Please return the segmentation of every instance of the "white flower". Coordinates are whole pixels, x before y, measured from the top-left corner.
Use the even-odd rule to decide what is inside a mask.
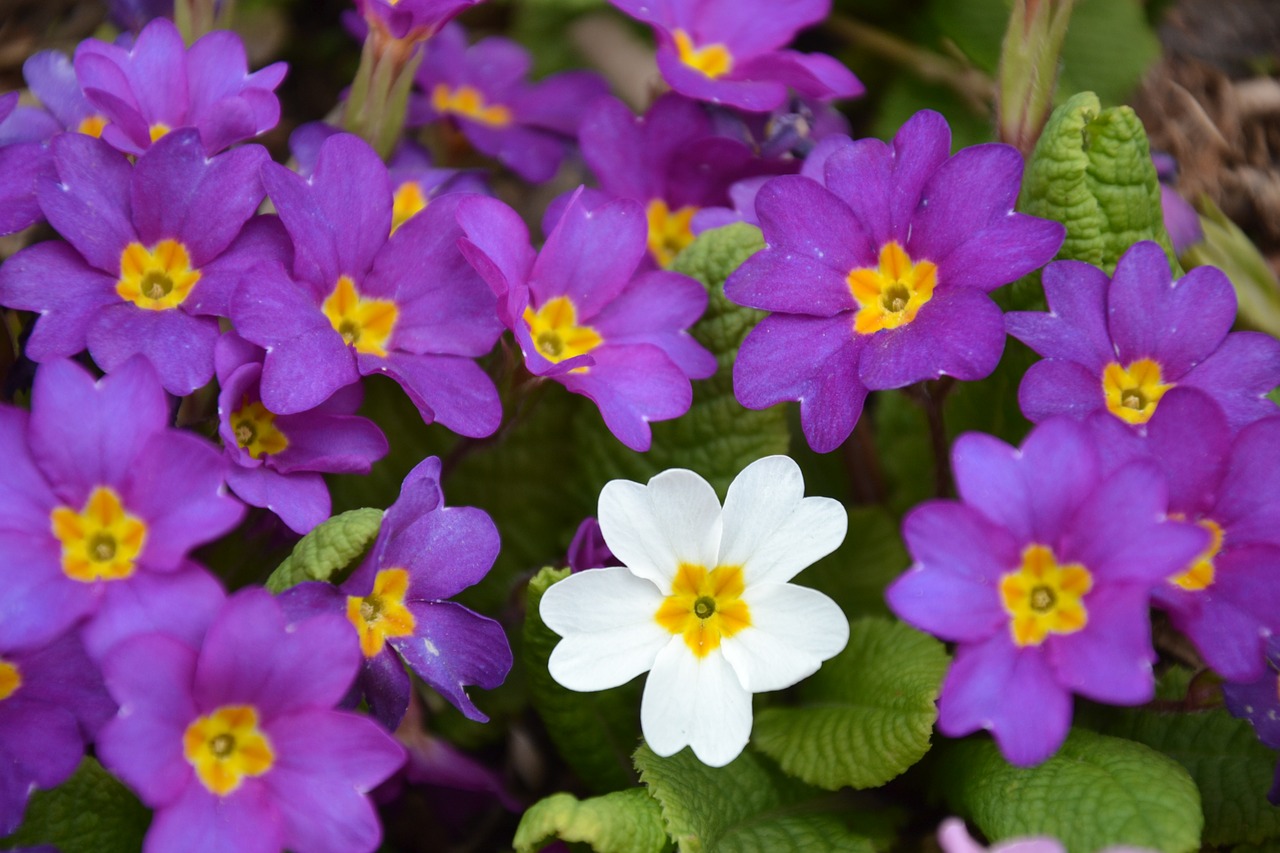
[[[684,468],[665,471],[644,485],[619,479],[606,484],[599,499],[599,519],[605,542],[625,567],[593,569],[572,575],[549,588],[540,602],[541,619],[562,638],[550,657],[549,670],[557,682],[576,691],[596,691],[618,686],[649,670],[641,707],[642,730],[649,747],[664,757],[691,746],[699,761],[721,767],[736,758],[748,742],[752,721],[751,693],[783,689],[811,675],[848,643],[848,621],[837,605],[821,592],[787,583],[801,570],[838,547],[847,532],[847,514],[839,501],[820,497],[803,497],[803,478],[797,463],[785,456],[770,456],[749,465],[730,485],[723,510],[712,487],[698,475]]]

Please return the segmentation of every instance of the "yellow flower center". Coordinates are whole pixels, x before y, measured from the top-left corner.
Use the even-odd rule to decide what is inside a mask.
[[[890,241],[881,248],[877,269],[865,268],[855,269],[848,274],[847,281],[853,296],[860,307],[855,316],[854,328],[858,334],[869,334],[887,329],[895,329],[914,320],[922,306],[931,299],[937,280],[937,266],[926,259],[913,263],[910,257],[896,241]]]
[[[1210,532],[1211,536],[1210,543],[1202,553],[1195,558],[1187,570],[1171,578],[1170,582],[1183,589],[1192,592],[1201,591],[1212,585],[1215,579],[1215,559],[1223,546],[1224,532],[1221,526],[1212,520],[1207,518],[1198,520],[1196,523]],[[1185,517],[1179,514],[1170,514],[1169,518],[1183,521]]]
[[[653,199],[647,207],[648,235],[648,248],[654,259],[663,267],[668,267],[679,253],[693,242],[694,238],[691,228],[691,221],[698,208],[691,206],[685,206],[672,211],[663,199]]]
[[[1040,645],[1049,633],[1069,635],[1080,630],[1087,624],[1087,612],[1082,599],[1092,588],[1092,575],[1080,564],[1059,565],[1051,549],[1034,543],[1023,550],[1021,567],[1002,576],[999,586],[1003,606],[1011,618],[1010,627],[1013,640],[1017,646]]]
[[[101,115],[96,114],[85,117],[79,124],[76,129],[79,133],[96,138],[100,138],[103,131],[108,123],[107,119]]]
[[[407,221],[427,207],[428,202],[420,184],[415,181],[405,181],[395,190],[393,198],[393,219],[391,233],[393,233]]]
[[[708,572],[704,566],[681,563],[673,582],[671,594],[666,597],[655,613],[656,622],[673,634],[680,634],[695,657],[704,657],[719,647],[723,637],[730,637],[752,624],[748,606],[740,597],[745,589],[741,566],[720,566]]]
[[[733,58],[726,46],[721,43],[715,43],[699,48],[695,47],[688,33],[678,28],[673,34],[680,60],[684,64],[702,73],[713,80],[728,73],[733,68]]]
[[[510,125],[513,119],[510,109],[502,105],[486,105],[483,93],[473,87],[465,85],[454,88],[440,82],[433,88],[431,98],[433,107],[440,115],[453,114],[461,116],[493,128],[504,128]]]
[[[158,122],[150,126],[149,131],[149,136],[152,143],[156,142],[170,132],[171,128],[166,124],[162,122]]]
[[[322,306],[322,311],[348,344],[354,346],[358,352],[387,357],[386,346],[398,318],[398,308],[393,300],[367,299],[360,296],[351,279],[345,275],[340,277],[334,291],[327,297]]]
[[[378,571],[372,592],[365,597],[349,596],[347,604],[347,617],[357,630],[362,651],[366,658],[372,658],[383,650],[387,638],[412,635],[417,621],[404,604],[409,582],[409,573],[404,569],[395,568]]]
[[[177,240],[165,239],[149,249],[136,242],[128,244],[121,254],[119,279],[115,289],[119,296],[143,309],[161,311],[175,308],[182,304],[201,277],[200,271],[192,268],[189,254],[185,246]]]
[[[249,403],[247,396],[242,399],[241,407],[231,415],[230,422],[238,445],[247,450],[252,458],[258,459],[265,455],[276,454],[287,448],[288,440],[274,423],[276,415],[259,402]]]
[[[119,580],[131,577],[146,537],[147,527],[143,521],[127,513],[118,495],[110,487],[100,486],[92,492],[83,510],[79,513],[68,507],[56,507],[51,514],[52,533],[62,544],[62,569],[69,578],[86,583],[101,580]]]
[[[1157,404],[1166,392],[1175,387],[1174,383],[1163,383],[1161,367],[1155,360],[1143,358],[1132,362],[1125,368],[1115,361],[1107,365],[1103,370],[1102,385],[1107,408],[1113,415],[1131,424],[1145,424],[1154,414]]]
[[[219,796],[224,796],[236,790],[246,777],[256,777],[265,774],[274,764],[275,756],[270,741],[258,726],[258,713],[252,705],[229,705],[220,707],[208,716],[199,717],[188,726],[183,737],[184,756],[193,767],[202,784],[211,792]]]
[[[549,299],[536,313],[530,306],[525,309],[523,319],[528,324],[533,341],[539,353],[549,361],[555,363],[587,353],[601,344],[604,340],[593,327],[577,325],[577,311],[571,299],[565,296]],[[586,372],[589,368],[581,367],[571,372]]]
[[[16,693],[22,685],[22,678],[19,668],[15,664],[0,657],[0,701],[4,701]]]

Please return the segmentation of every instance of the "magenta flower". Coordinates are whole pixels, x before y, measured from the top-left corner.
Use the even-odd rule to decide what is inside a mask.
[[[485,38],[468,48],[465,31],[458,25],[449,25],[427,43],[423,62],[414,77],[423,94],[410,103],[410,124],[422,124],[440,120],[452,122],[478,151],[494,158],[528,181],[540,182],[552,179],[576,138],[579,125],[591,104],[608,91],[603,79],[589,72],[563,72],[532,84],[527,79],[531,60],[526,50],[515,42],[499,37]]]
[[[272,162],[263,167],[262,178],[296,250],[291,274],[281,263],[264,264],[244,278],[232,301],[231,317],[240,336],[266,350],[260,389],[262,405],[281,416],[315,408],[362,375],[383,373],[398,381],[429,424],[435,420],[457,433],[478,438],[495,432],[501,418],[501,406],[494,383],[472,359],[489,353],[501,332],[492,294],[459,253],[456,242],[462,235],[453,217],[460,195],[444,195],[392,233],[393,201],[387,169],[370,146],[351,134],[339,134],[323,143],[313,175],[308,180]]]
[[[504,631],[498,623],[446,599],[479,582],[491,568],[500,548],[497,529],[485,511],[469,507],[445,507],[439,481],[441,460],[431,456],[413,469],[404,481],[398,500],[385,513],[378,536],[366,560],[340,588],[321,582],[303,583],[280,595],[287,614],[295,618],[322,613],[344,614],[348,632],[354,631],[365,660],[351,697],[352,705],[363,693],[374,716],[389,729],[395,729],[408,708],[411,688],[404,664],[469,718],[483,722],[489,720],[466,695],[469,684],[492,690],[504,681],[513,661]]]
[[[110,372],[138,353],[150,361],[168,392],[182,396],[207,383],[214,376],[213,349],[220,328],[211,314],[225,314],[227,297],[245,268],[269,258],[287,257],[288,243],[271,218],[250,219],[265,194],[256,172],[269,157],[261,146],[246,146],[209,159],[193,130],[172,133],[130,166],[128,159],[99,140],[80,134],[60,134],[51,145],[58,179],[42,182],[38,196],[47,219],[67,242],[45,242],[21,251],[0,267],[0,305],[40,312],[26,354],[38,363],[71,356],[87,348],[101,369]]]
[[[219,432],[228,461],[227,484],[247,504],[268,508],[296,532],[304,534],[330,516],[330,497],[322,473],[368,473],[373,462],[385,456],[389,447],[385,437],[374,422],[355,415],[362,398],[360,385],[346,386],[314,409],[281,416],[263,406],[259,389],[265,352],[231,332],[220,337],[216,349],[216,365],[219,384]]]
[[[596,403],[609,430],[629,448],[644,451],[652,443],[649,422],[676,418],[688,410],[692,399],[691,379],[711,376],[717,360],[685,331],[705,310],[708,295],[697,281],[669,271],[636,272],[646,255],[647,231],[642,205],[630,199],[619,199],[589,211],[575,195],[538,254],[531,248],[526,228],[517,213],[496,199],[470,199],[458,206],[458,218],[467,237],[460,244],[465,255],[498,296],[498,314],[519,343],[528,370],[536,376],[549,378]]]
[[[276,63],[250,75],[243,44],[238,35],[226,30],[213,31],[186,48],[175,24],[159,17],[144,27],[130,49],[90,38],[79,45],[74,56],[74,69],[87,98],[108,120],[101,137],[112,146],[128,154],[140,154],[162,137],[180,128],[195,127],[208,155],[271,130],[279,122],[280,108],[275,93],[287,70],[285,63]]]
[[[725,283],[726,296],[739,304],[772,311],[746,338],[734,366],[734,393],[744,406],[758,410],[786,400],[800,401],[803,432],[812,448],[827,453],[851,433],[869,390],[898,388],[944,375],[971,381],[988,376],[1001,358],[1005,336],[1002,314],[987,293],[1036,269],[1053,257],[1066,235],[1062,225],[1013,212],[1024,166],[1020,154],[1009,145],[977,145],[950,156],[950,130],[941,115],[927,110],[912,116],[889,145],[871,138],[833,147],[824,164],[825,187],[807,176],[783,176],[763,186],[755,202],[767,247],[745,262]]]
[[[1247,683],[1227,683],[1222,686],[1227,709],[1235,716],[1250,721],[1261,743],[1274,750],[1280,750],[1280,639],[1273,637],[1268,641],[1266,649],[1266,667],[1260,677]],[[1278,765],[1273,785],[1268,794],[1268,800],[1274,805],[1280,806],[1280,765]]]
[[[1033,765],[1048,758],[1065,739],[1072,715],[1071,694],[1113,704],[1136,705],[1154,696],[1148,601],[1152,589],[1179,572],[1210,543],[1206,530],[1166,519],[1167,486],[1159,468],[1149,461],[1134,461],[1107,475],[1085,426],[1060,417],[1036,427],[1017,450],[989,436],[973,433],[961,436],[953,445],[952,460],[960,500],[934,500],[916,508],[904,518],[903,534],[915,564],[885,592],[890,607],[902,620],[958,646],[939,699],[938,730],[955,738],[984,728],[992,731],[1003,755],[1015,765]]]
[[[121,711],[99,733],[97,748],[100,761],[156,812],[145,839],[147,850],[187,850],[195,837],[209,850],[264,851],[373,851],[381,839],[381,828],[367,792],[391,775],[404,760],[403,749],[368,717],[333,709],[349,687],[360,657],[344,619],[325,615],[295,623],[287,620],[278,603],[265,589],[245,589],[228,599],[213,619],[198,650],[162,633],[137,636],[115,646],[103,663],[104,678]]]
[[[676,91],[691,98],[729,105],[751,112],[768,112],[785,102],[789,87],[804,96],[825,100],[858,96],[865,90],[854,74],[833,58],[822,54],[805,54],[783,49],[802,29],[824,20],[830,12],[831,0],[793,0],[783,3],[772,0],[676,0],[667,3],[650,0],[609,0],[620,11],[653,26],[658,40],[657,63],[667,83]]]
[[[1200,267],[1174,282],[1165,256],[1158,245],[1149,241],[1135,244],[1119,259],[1113,278],[1084,262],[1064,261],[1048,265],[1042,278],[1050,313],[1012,312],[1006,318],[1007,331],[1045,358],[1028,369],[1018,390],[1022,412],[1034,423],[1057,413],[1082,418],[1096,410],[1107,411],[1125,423],[1140,426],[1150,420],[1162,396],[1175,386],[1191,386],[1204,391],[1223,407],[1233,429],[1280,411],[1265,395],[1280,383],[1280,342],[1265,334],[1253,332],[1228,333],[1236,316],[1236,297],[1229,279],[1214,267]]]
[[[411,42],[418,42],[431,38],[454,17],[471,6],[478,4],[482,0],[355,0],[356,7],[368,26],[383,37]]]

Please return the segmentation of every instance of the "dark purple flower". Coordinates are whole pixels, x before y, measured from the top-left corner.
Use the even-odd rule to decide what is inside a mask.
[[[495,313],[493,295],[459,252],[457,242],[462,234],[453,216],[461,195],[444,195],[392,233],[393,203],[387,168],[368,144],[346,133],[323,142],[313,174],[308,180],[272,162],[263,167],[262,178],[296,250],[291,273],[280,263],[264,264],[244,279],[232,302],[231,317],[241,337],[267,350],[262,370],[261,402],[278,415],[294,414],[314,408],[362,375],[384,373],[397,381],[407,392],[428,424],[435,420],[457,433],[478,438],[495,432],[501,419],[501,406],[494,383],[473,360],[489,352],[503,329]]]
[[[794,96],[769,113],[746,113],[727,107],[712,107],[711,111],[717,134],[742,141],[765,158],[779,158],[789,156],[804,159],[818,143],[833,136],[848,136],[851,131],[849,122],[833,104],[812,98]]]
[[[856,77],[834,58],[821,54],[803,54],[782,48],[793,40],[799,30],[824,20],[830,12],[831,0],[792,0],[783,4],[773,0],[684,0],[675,3],[662,0],[610,0],[611,4],[632,17],[653,26],[658,39],[657,62],[665,80],[676,91],[691,98],[738,107],[751,112],[768,112],[786,102],[789,87],[804,96],[822,100],[858,96],[865,90]]]
[[[405,752],[388,734],[366,717],[333,708],[350,686],[360,655],[344,620],[333,614],[291,623],[268,591],[253,587],[230,597],[216,614],[198,649],[162,633],[136,636],[114,647],[103,662],[104,679],[121,712],[100,731],[96,748],[104,765],[133,789],[155,813],[146,838],[147,850],[189,849],[192,838],[199,838],[206,849],[272,853],[285,848],[302,851],[373,851],[382,837],[377,815],[366,793],[398,769]]]
[[[61,134],[51,143],[57,176],[40,182],[39,201],[48,221],[67,242],[44,242],[20,252],[0,267],[0,305],[40,312],[26,352],[36,362],[68,357],[86,348],[104,371],[111,371],[137,353],[149,360],[169,392],[182,396],[207,383],[213,375],[213,347],[219,333],[217,320],[208,315],[226,315],[228,296],[246,268],[269,258],[288,258],[288,242],[273,217],[251,218],[264,195],[257,169],[269,158],[261,146],[246,146],[209,159],[194,130],[173,132],[130,166],[128,159],[101,141],[81,134]]]
[[[726,296],[737,303],[773,312],[745,339],[734,366],[734,392],[744,407],[762,409],[786,400],[800,401],[802,428],[811,447],[822,453],[836,448],[852,431],[869,390],[898,388],[944,375],[972,381],[989,375],[1001,357],[1005,336],[1002,314],[987,293],[1041,266],[1056,253],[1066,234],[1062,225],[1013,212],[1024,164],[1015,148],[998,144],[977,145],[950,156],[950,130],[941,115],[925,110],[910,118],[889,145],[873,138],[838,144],[820,154],[826,186],[805,175],[778,177],[759,190],[755,207],[768,246],[745,262],[725,283]]]
[[[88,100],[109,119],[101,138],[124,153],[139,154],[166,135],[180,128],[196,127],[206,153],[212,154],[268,131],[279,122],[280,108],[275,93],[287,70],[285,63],[276,63],[250,75],[242,41],[233,31],[219,30],[200,38],[188,49],[174,23],[160,17],[145,26],[130,49],[90,38],[78,45],[74,60],[75,72]]]
[[[453,18],[466,9],[477,4],[482,0],[355,0],[356,7],[368,26],[384,38],[412,42],[424,41],[432,37]]]
[[[348,631],[355,630],[365,659],[352,700],[366,695],[372,712],[388,729],[394,729],[406,712],[411,688],[404,664],[472,720],[488,721],[465,692],[469,684],[491,689],[503,683],[513,659],[500,624],[446,599],[479,582],[491,568],[499,549],[498,531],[486,512],[470,507],[445,507],[439,483],[440,460],[431,456],[413,469],[404,481],[398,500],[387,510],[372,551],[348,581],[337,588],[321,582],[303,583],[280,595],[287,613],[296,617],[318,613],[342,613],[348,621]]]
[[[107,0],[108,12],[111,19],[115,24],[123,29],[137,31],[150,21],[156,18],[173,16],[175,0]]]
[[[1266,650],[1266,667],[1262,675],[1249,683],[1225,683],[1222,688],[1227,709],[1235,716],[1250,721],[1261,743],[1274,750],[1280,750],[1280,639],[1272,637],[1268,642]],[[1280,765],[1278,765],[1273,785],[1268,794],[1268,800],[1274,805],[1280,806]]]
[[[990,729],[1006,759],[1017,765],[1032,765],[1049,757],[1063,741],[1070,725],[1072,693],[1106,703],[1130,705],[1146,702],[1154,693],[1148,601],[1151,590],[1177,573],[1208,545],[1209,534],[1199,527],[1166,520],[1166,483],[1156,464],[1137,460],[1107,475],[1087,429],[1068,418],[1055,418],[1035,428],[1019,449],[975,432],[961,436],[953,445],[952,460],[960,500],[933,500],[914,509],[903,521],[903,534],[915,565],[886,590],[889,606],[904,621],[958,646],[939,699],[939,731],[953,737]]]
[[[1135,244],[1119,259],[1113,278],[1091,265],[1076,261],[1060,261],[1047,266],[1042,279],[1050,313],[1013,312],[1006,316],[1007,331],[1045,358],[1029,368],[1018,389],[1022,412],[1034,423],[1058,413],[1081,418],[1096,410],[1107,411],[1125,423],[1140,426],[1150,419],[1163,395],[1176,385],[1200,388],[1222,406],[1233,429],[1280,411],[1265,395],[1280,383],[1280,341],[1256,331],[1229,333],[1236,315],[1236,295],[1226,275],[1214,267],[1199,267],[1173,282],[1166,255],[1156,243],[1148,241]]]
[[[458,206],[458,218],[467,237],[460,244],[467,257],[498,296],[498,314],[519,343],[528,370],[535,376],[550,378],[595,402],[609,430],[630,449],[647,450],[651,442],[650,422],[675,418],[687,411],[693,397],[690,379],[711,376],[717,360],[686,332],[706,308],[707,293],[697,281],[669,271],[637,272],[646,256],[647,230],[643,207],[632,199],[618,199],[589,211],[575,195],[538,253],[534,253],[521,217],[498,200],[473,198]]]
[[[423,94],[410,103],[410,124],[421,124],[442,120],[453,122],[475,149],[499,161],[526,180],[540,182],[552,179],[577,136],[578,127],[591,104],[608,91],[604,80],[591,72],[563,72],[532,84],[527,78],[531,61],[528,53],[517,43],[497,36],[484,39],[468,48],[465,31],[458,25],[449,25],[426,44],[424,60],[414,77]]]
[[[30,90],[56,123],[55,131],[70,131],[100,138],[108,121],[106,117],[88,101],[77,78],[70,58],[60,51],[47,50],[35,53],[24,62],[23,74]]]
[[[1176,189],[1174,185],[1177,174],[1177,164],[1174,158],[1167,154],[1158,153],[1152,155],[1160,182],[1161,204],[1164,223],[1175,252],[1180,256],[1189,248],[1204,239],[1204,232],[1197,212],[1192,206]]]
[[[567,561],[571,571],[577,572],[595,568],[622,566],[622,562],[612,553],[604,539],[599,522],[595,517],[589,517],[580,524],[569,547]]]
[[[43,140],[57,130],[56,123],[37,109],[18,106],[19,94],[15,92],[0,96],[0,236],[26,229],[41,220],[42,216],[36,194],[36,188],[39,178],[50,170],[48,152]],[[32,123],[31,114],[36,115],[36,121]]]

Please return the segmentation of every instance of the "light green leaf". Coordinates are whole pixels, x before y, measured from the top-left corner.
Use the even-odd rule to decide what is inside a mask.
[[[758,749],[778,761],[784,771],[814,785],[832,790],[847,786],[866,788],[881,786],[920,760],[929,749],[931,732],[938,713],[935,702],[950,659],[941,643],[901,623],[867,617],[853,623],[847,648],[799,686],[800,706],[766,708],[755,720],[753,740]]]
[[[517,829],[513,843],[517,853],[534,853],[553,840],[588,843],[596,853],[658,853],[667,848],[669,840],[664,830],[660,807],[643,788],[632,788],[581,801],[567,793],[557,793],[536,803],[525,812]]]
[[[1280,280],[1265,257],[1247,235],[1218,208],[1209,197],[1204,196],[1199,201],[1204,239],[1187,250],[1183,258],[1189,269],[1207,265],[1216,266],[1228,275],[1236,291],[1239,306],[1238,321],[1241,327],[1280,336]]]
[[[972,820],[989,839],[996,841],[1018,836],[1045,835],[1059,838],[1071,853],[1090,853],[1111,845],[1130,845],[1177,853],[1199,849],[1203,819],[1199,792],[1185,768],[1144,744],[1076,728],[1053,757],[1033,768],[1012,767],[1001,757],[993,741],[984,737],[957,742],[939,750],[940,759],[935,778],[951,808]]]
[[[383,513],[381,509],[363,508],[341,513],[320,524],[298,542],[293,551],[268,578],[265,586],[273,592],[278,593],[295,585],[310,580],[328,581],[337,573],[356,562],[368,549],[377,537]]]
[[[132,853],[140,849],[151,818],[150,812],[133,794],[111,775],[93,758],[85,757],[70,780],[49,791],[37,791],[28,802],[23,823],[17,832],[0,843],[2,849],[45,844],[54,845],[62,853]]]

